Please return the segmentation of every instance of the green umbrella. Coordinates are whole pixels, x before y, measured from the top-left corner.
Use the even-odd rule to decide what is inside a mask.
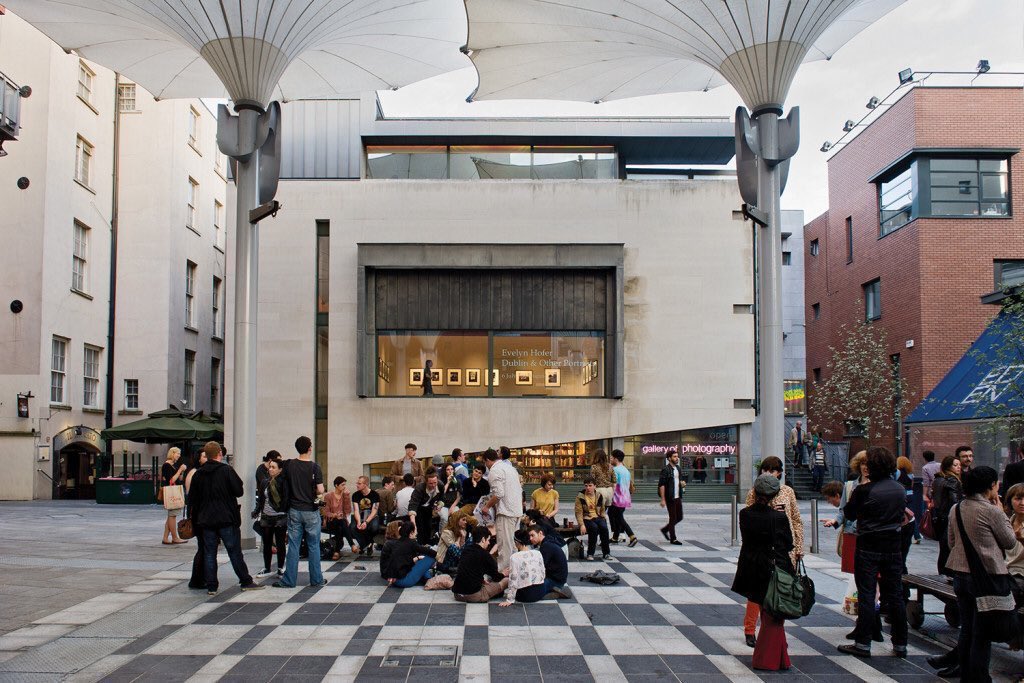
[[[101,437],[109,441],[118,440],[126,440],[145,443],[167,443],[183,441],[198,441],[221,440],[223,436],[223,424],[215,421],[201,412],[186,412],[173,408],[148,414],[147,418],[107,429],[101,431]]]

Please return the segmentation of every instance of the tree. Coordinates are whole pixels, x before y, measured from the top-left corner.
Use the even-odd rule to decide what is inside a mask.
[[[883,437],[889,429],[906,414],[909,404],[909,391],[898,370],[898,366],[888,351],[885,329],[864,321],[852,325],[844,324],[840,329],[840,337],[845,340],[840,348],[830,347],[831,358],[826,366],[828,374],[822,381],[814,385],[810,398],[809,413],[812,423],[823,426],[830,434],[836,426],[844,426],[847,432],[864,438],[869,441]]]
[[[1016,441],[1024,438],[1024,287],[1005,290],[1000,315],[991,323],[987,331],[993,334],[993,344],[972,348],[968,354],[985,374],[983,378],[963,401],[973,403],[976,407],[976,416],[982,420],[975,429],[996,440],[1004,436]]]

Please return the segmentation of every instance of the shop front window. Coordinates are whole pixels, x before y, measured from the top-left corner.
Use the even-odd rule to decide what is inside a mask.
[[[604,334],[599,332],[522,332],[453,331],[419,332],[390,331],[378,333],[376,368],[377,396],[384,396],[511,397],[604,397]],[[427,361],[431,364],[429,383],[425,381]]]
[[[675,449],[680,455],[680,463],[685,481],[690,485],[715,484],[735,484],[739,449],[738,428],[734,426],[710,428],[627,437],[623,449],[627,457],[627,466],[631,457],[636,482],[656,484],[669,451]]]

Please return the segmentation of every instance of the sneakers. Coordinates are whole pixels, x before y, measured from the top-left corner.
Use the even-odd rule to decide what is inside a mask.
[[[893,653],[895,657],[905,659],[908,655],[907,646],[897,646],[893,645]]]
[[[846,645],[841,645],[837,647],[838,651],[844,654],[849,654],[861,658],[871,658],[871,652],[869,648],[864,648],[856,644],[850,644]]]
[[[664,537],[666,541],[671,541],[671,538],[667,529],[663,527],[660,531]]]
[[[284,574],[284,570],[280,569],[278,569],[276,573],[277,577],[282,577]]]
[[[562,586],[552,586],[551,593],[555,595],[557,599],[573,599],[573,594],[571,590],[566,584]]]
[[[674,539],[670,541],[670,544],[675,545],[683,545],[682,542],[676,539]]]
[[[217,595],[217,590],[207,590],[207,595],[212,597]]]
[[[638,542],[638,540],[635,536],[631,536],[627,545],[631,548],[636,546]]]
[[[594,556],[592,555],[588,555],[585,557],[585,561],[592,561],[594,560]]]
[[[606,554],[602,558],[604,562],[613,562],[617,560],[612,556],[607,554]]]
[[[277,581],[272,584],[272,587],[279,588],[294,588],[294,586],[290,586],[286,585],[281,581]]]
[[[269,568],[264,568],[258,572],[255,576],[258,578],[263,578],[272,575],[273,571]]]
[[[610,539],[610,543],[615,544],[621,543],[620,542],[620,538],[619,540],[618,536],[614,536]]]
[[[254,584],[245,585],[241,586],[241,591],[249,591],[264,590],[265,586],[253,583]]]
[[[311,583],[310,586],[313,587],[322,587],[327,585],[328,583],[326,579],[322,580],[318,583]]]

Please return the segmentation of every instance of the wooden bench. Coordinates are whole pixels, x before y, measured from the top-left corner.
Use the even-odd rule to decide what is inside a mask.
[[[956,597],[951,583],[946,576],[923,576],[911,574],[907,574],[902,577],[905,588],[910,589],[916,589],[916,600],[908,601],[907,606],[907,614],[908,624],[915,629],[920,629],[927,614],[943,614],[948,624],[956,629],[960,624],[960,617]],[[924,599],[925,595],[931,595],[944,603],[943,612],[925,612]]]

